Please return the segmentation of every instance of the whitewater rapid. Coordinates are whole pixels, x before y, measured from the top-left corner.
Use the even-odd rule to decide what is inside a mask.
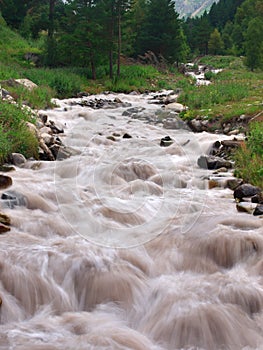
[[[126,104],[121,107],[94,109],[78,105],[84,99],[57,100],[57,107],[44,113],[52,120],[63,125],[65,132],[61,139],[66,146],[71,148],[73,154],[70,158],[57,162],[28,161],[25,166],[11,173],[13,181],[12,189],[26,198],[24,206],[2,207],[1,211],[10,216],[13,230],[1,236],[0,275],[0,295],[2,302],[0,309],[0,349],[30,350],[113,349],[226,350],[263,349],[263,236],[262,219],[236,212],[232,191],[224,187],[208,189],[208,179],[212,172],[198,167],[197,160],[200,155],[207,153],[214,142],[226,136],[204,133],[194,134],[187,129],[164,129],[161,123],[153,122],[157,111],[163,110],[162,106],[152,102],[153,94],[137,95],[109,94],[96,97],[113,101],[117,98]],[[160,147],[160,140],[168,134],[174,142],[168,147]],[[137,109],[137,114],[124,113],[132,108]]]

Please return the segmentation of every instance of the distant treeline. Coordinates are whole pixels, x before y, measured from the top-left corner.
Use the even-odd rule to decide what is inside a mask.
[[[248,66],[253,70],[257,68],[263,68],[263,5],[262,0],[222,0],[213,5],[209,13],[205,13],[199,18],[180,20],[172,0],[36,0],[0,0],[0,10],[6,23],[26,38],[43,41],[41,64],[55,67],[67,66],[90,67],[92,78],[96,79],[96,72],[98,68],[107,64],[110,77],[120,74],[120,67],[122,56],[135,58],[148,52],[152,52],[158,60],[173,64],[182,62],[194,55],[214,54],[239,55],[244,55]]]

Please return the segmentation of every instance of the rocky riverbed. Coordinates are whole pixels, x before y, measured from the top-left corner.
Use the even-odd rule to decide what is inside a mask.
[[[40,160],[26,159],[20,155],[12,154],[12,164],[6,164],[0,177],[1,193],[1,229],[0,337],[0,348],[22,350],[106,349],[199,350],[220,350],[261,349],[263,342],[262,332],[263,312],[262,261],[263,241],[262,216],[248,214],[239,208],[251,205],[246,198],[262,201],[261,191],[233,177],[233,164],[228,151],[242,143],[242,137],[202,132],[194,133],[177,116],[176,91],[154,94],[106,94],[56,101],[57,107],[52,110],[38,112],[36,127],[29,126],[40,140]],[[58,152],[53,152],[52,145],[58,145]]]

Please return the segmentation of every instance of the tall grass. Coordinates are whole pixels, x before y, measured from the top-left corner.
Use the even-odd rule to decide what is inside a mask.
[[[34,82],[38,85],[42,85],[47,86],[54,90],[56,97],[60,98],[64,98],[71,97],[75,95],[84,89],[85,85],[87,85],[87,79],[84,77],[74,73],[70,68],[58,68],[54,69],[44,68],[31,68],[23,71],[23,75]]]
[[[248,96],[249,90],[248,86],[241,83],[230,81],[219,81],[215,84],[213,84],[206,86],[201,86],[197,88],[193,89],[192,87],[187,90],[189,91],[184,91],[180,97],[178,102],[182,102],[187,105],[192,109],[197,109],[210,108],[215,105],[238,101]]]
[[[4,162],[11,153],[16,152],[21,153],[27,157],[37,157],[38,151],[38,142],[36,138],[28,129],[26,125],[26,121],[32,121],[31,117],[27,112],[22,110],[18,105],[11,104],[0,100],[0,163]]]
[[[236,175],[242,178],[247,182],[249,182],[263,189],[263,122],[257,122],[250,125],[247,142],[246,142],[241,149],[237,150],[235,155],[235,159]]]

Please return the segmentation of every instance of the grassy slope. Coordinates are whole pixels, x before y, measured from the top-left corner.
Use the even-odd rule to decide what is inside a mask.
[[[217,68],[223,68],[222,72],[212,78],[212,84],[208,86],[201,86],[197,88],[193,86],[186,86],[179,100],[189,106],[189,111],[183,117],[186,119],[201,118],[212,119],[218,119],[221,123],[235,118],[243,114],[253,116],[262,111],[263,81],[263,71],[253,72],[247,70],[240,58],[230,57],[211,57],[207,56],[201,60],[202,63],[209,64]]]
[[[36,68],[24,59],[25,52],[41,52],[35,46],[25,40],[1,23],[0,18],[0,80],[6,80],[12,78],[29,78],[40,86],[31,93],[22,88],[12,87],[6,87],[18,100],[25,102],[33,108],[40,108],[51,107],[50,98],[55,96],[60,97],[66,97],[73,96],[80,91],[91,93],[98,93],[106,90],[128,92],[135,90],[140,91],[157,91],[161,89],[170,89],[181,88],[183,92],[179,101],[187,105],[190,109],[181,116],[186,119],[191,119],[196,117],[215,120],[220,124],[228,120],[233,120],[242,114],[253,116],[262,112],[263,80],[263,72],[250,72],[244,66],[240,58],[230,57],[206,57],[202,59],[202,63],[211,65],[217,68],[225,69],[216,76],[212,77],[213,83],[209,86],[196,87],[191,80],[173,71],[160,72],[152,66],[130,65],[122,66],[121,77],[112,81],[105,77],[106,67],[102,67],[98,72],[99,79],[97,81],[87,80],[88,70],[83,68],[66,68],[54,69]],[[20,151],[29,156],[28,149],[34,144],[34,140],[27,140],[28,136],[26,132],[19,129],[21,124],[17,123],[17,120],[28,120],[28,116],[6,107],[0,101],[0,162],[4,160],[10,152]],[[255,155],[255,151],[248,144],[248,148],[237,158],[239,174],[248,180],[249,174],[247,170],[249,162]],[[262,154],[257,154],[254,162],[257,166],[253,176],[252,182],[263,187],[262,180],[258,179],[258,174],[262,179],[262,169],[263,165]],[[262,146],[263,140],[261,140],[263,123],[256,125],[258,142]],[[10,131],[8,118],[13,115],[17,118]],[[24,135],[23,143],[18,142],[20,135]],[[253,132],[250,144],[253,144]]]

